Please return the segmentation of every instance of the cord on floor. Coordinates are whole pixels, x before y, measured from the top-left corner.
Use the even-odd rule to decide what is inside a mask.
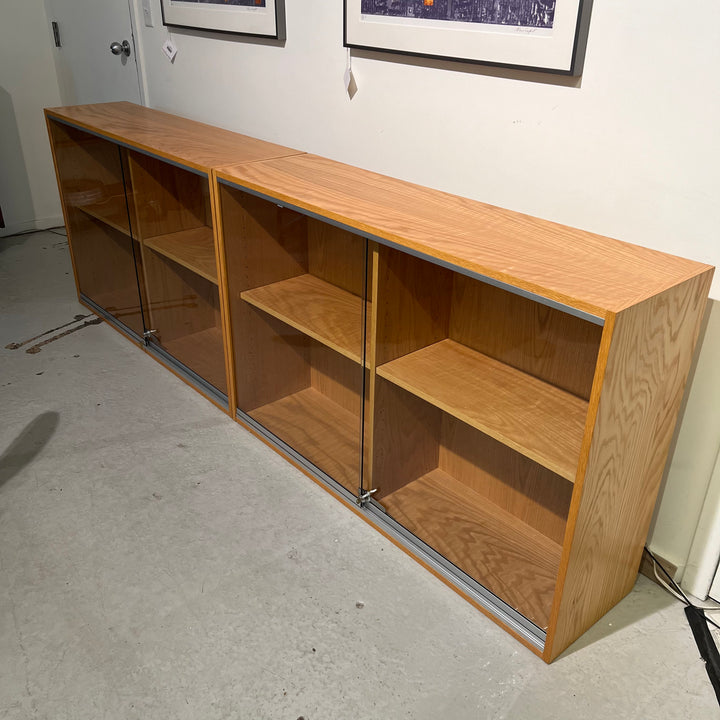
[[[719,629],[720,625],[705,615],[705,610],[718,610],[719,608],[698,605],[691,602],[680,586],[646,546],[644,550],[653,562],[655,576],[662,586],[680,601],[685,603],[685,613],[701,657],[705,663],[706,670],[719,704],[720,704],[720,654],[708,626],[708,622]],[[658,567],[669,580],[670,585],[661,579],[657,572]]]

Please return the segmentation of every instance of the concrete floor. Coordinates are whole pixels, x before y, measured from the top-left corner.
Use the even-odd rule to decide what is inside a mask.
[[[640,577],[633,593],[549,667],[286,462],[105,324],[88,326],[42,347],[37,354],[5,349],[88,312],[76,302],[66,241],[48,232],[0,240],[0,718],[101,719],[105,718],[375,720],[416,719],[715,718],[720,712],[680,604],[648,580]]]

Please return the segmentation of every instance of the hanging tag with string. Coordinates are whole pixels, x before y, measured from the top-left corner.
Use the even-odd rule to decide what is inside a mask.
[[[162,46],[162,51],[167,57],[170,62],[173,63],[178,51],[172,40],[170,32],[169,27],[166,26],[167,33],[166,34],[166,38]]]
[[[346,92],[351,100],[357,92],[358,88],[353,74],[352,67],[351,50],[347,47],[347,52],[346,67],[344,75],[344,81]]]

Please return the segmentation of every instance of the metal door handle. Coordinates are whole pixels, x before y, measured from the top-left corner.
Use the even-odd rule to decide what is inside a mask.
[[[123,54],[129,57],[131,53],[130,43],[125,39],[122,43],[115,41],[110,44],[110,49],[113,55],[119,55]]]

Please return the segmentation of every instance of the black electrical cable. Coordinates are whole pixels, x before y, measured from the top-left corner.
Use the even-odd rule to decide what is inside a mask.
[[[696,606],[692,603],[682,589],[676,582],[658,559],[652,553],[646,545],[644,550],[669,581],[673,588],[681,595],[686,606],[702,611],[703,609]],[[712,624],[716,628],[720,629],[720,625],[702,613],[708,623]],[[717,609],[720,610],[720,605]]]
[[[674,579],[649,549],[646,545],[644,549],[651,559],[667,578],[673,587],[683,598],[687,605],[691,605],[692,604],[681,588]]]
[[[694,605],[669,573],[646,546],[644,550],[655,564],[668,579],[672,586],[684,600],[686,604],[685,611],[686,617],[702,659],[704,661],[707,673],[719,704],[720,704],[720,653],[709,629],[708,622],[720,630],[720,625],[706,616],[704,610]]]
[[[708,627],[707,618],[702,610],[690,605],[685,608],[685,612],[696,643],[706,667],[707,673],[716,695],[717,700],[720,704],[720,654]]]

